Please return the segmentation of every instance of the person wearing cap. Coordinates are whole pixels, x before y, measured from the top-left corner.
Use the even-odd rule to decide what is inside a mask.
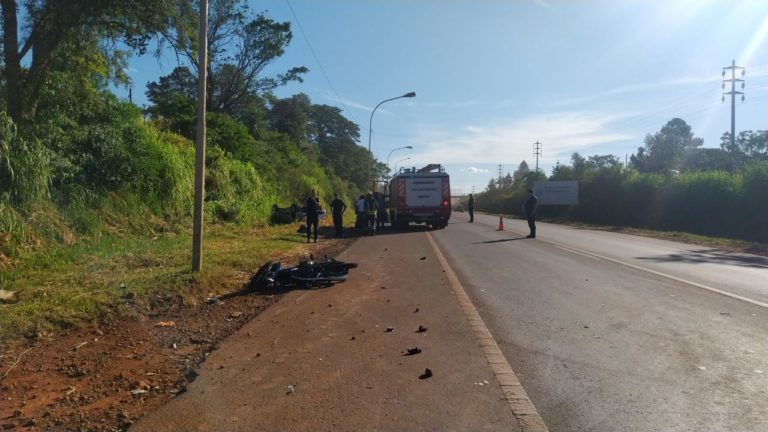
[[[534,189],[528,189],[529,197],[525,202],[523,206],[524,214],[525,212],[530,232],[530,234],[525,238],[536,238],[536,234],[535,215],[537,208],[538,202],[538,198],[534,193]]]

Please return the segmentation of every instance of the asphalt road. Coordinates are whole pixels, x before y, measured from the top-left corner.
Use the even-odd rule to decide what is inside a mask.
[[[713,249],[620,234],[540,224],[536,240],[523,239],[528,230],[524,221],[504,219],[506,231],[497,231],[498,217],[476,215],[475,224],[468,224],[466,214],[454,213],[449,228],[432,233],[551,431],[768,431],[768,304],[768,258],[726,253]]]

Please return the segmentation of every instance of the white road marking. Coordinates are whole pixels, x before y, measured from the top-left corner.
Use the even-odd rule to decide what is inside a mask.
[[[430,232],[426,232],[427,236],[434,252],[445,274],[447,280],[457,298],[458,302],[475,334],[477,339],[515,417],[524,431],[529,432],[548,432],[548,429],[502,352],[453,271],[434,240]]]

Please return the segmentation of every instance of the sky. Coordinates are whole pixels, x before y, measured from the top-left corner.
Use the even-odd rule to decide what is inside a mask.
[[[721,134],[730,130],[730,96],[722,103],[722,69],[733,62],[745,68],[745,102],[736,102],[736,130],[768,130],[768,0],[255,0],[248,2],[254,12],[263,12],[276,21],[290,21],[294,37],[285,54],[268,68],[268,73],[281,73],[297,65],[310,68],[302,83],[291,83],[275,91],[280,98],[303,92],[316,104],[334,105],[360,126],[361,146],[370,148],[376,158],[394,168],[443,164],[450,175],[454,195],[483,191],[491,178],[514,172],[523,160],[535,168],[534,142],[542,144],[538,167],[548,174],[556,163],[569,163],[573,151],[585,156],[613,154],[623,161],[637,151],[647,134],[659,131],[673,117],[683,118],[707,147],[719,147]],[[158,60],[150,56],[132,59],[127,72],[134,79],[133,100],[139,105],[146,104],[146,83],[169,73],[177,64],[171,54]],[[413,91],[417,97],[392,100],[373,110],[379,102]],[[115,93],[125,98],[127,89],[115,89]]]

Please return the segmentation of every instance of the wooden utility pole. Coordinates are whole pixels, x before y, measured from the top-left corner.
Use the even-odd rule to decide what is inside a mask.
[[[202,269],[203,218],[205,182],[206,125],[206,105],[207,57],[207,38],[208,0],[201,0],[200,7],[198,70],[198,93],[196,139],[194,202],[193,231],[192,272],[198,272]]]

